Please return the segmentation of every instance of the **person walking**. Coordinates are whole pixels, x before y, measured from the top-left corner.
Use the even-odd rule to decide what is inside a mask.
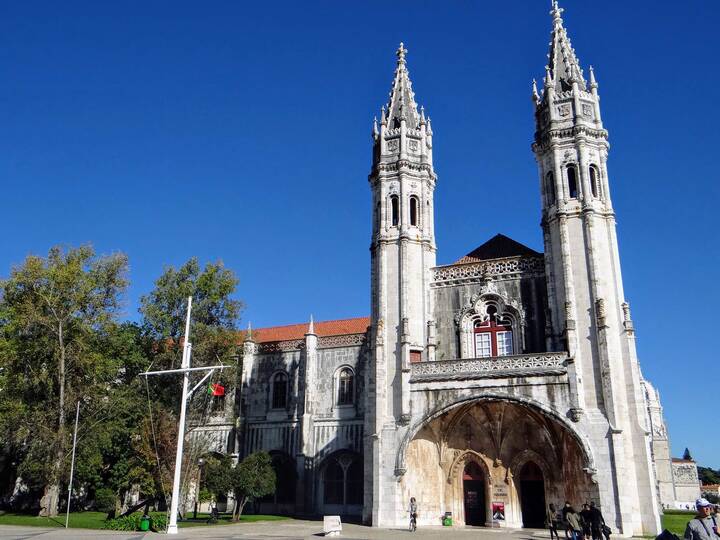
[[[558,513],[554,504],[550,503],[548,508],[546,512],[546,526],[549,528],[551,536],[551,540],[553,540],[553,533],[556,540],[559,540],[558,527],[560,523],[561,518],[559,513]]]
[[[582,519],[583,533],[585,540],[590,540],[591,536],[591,515],[590,506],[586,503],[582,505],[582,510],[580,511],[580,515]]]
[[[570,502],[566,501],[563,508],[561,512],[563,527],[564,525],[566,539],[570,540],[572,537],[572,530],[568,522],[567,517],[568,512],[572,509]]]
[[[602,534],[605,523],[604,518],[600,510],[592,500],[589,507],[590,526],[592,538],[594,540],[602,540],[603,537]]]
[[[417,518],[417,514],[418,506],[415,497],[411,497],[409,505],[408,511],[410,515],[410,519],[409,530],[413,532],[416,530],[417,526],[416,522]]]
[[[696,516],[688,522],[684,535],[684,540],[718,540],[720,533],[718,529],[718,525],[713,518],[712,514],[713,506],[706,498],[698,498],[695,504],[697,511]]]
[[[572,536],[572,540],[582,540],[583,527],[582,526],[582,519],[580,515],[576,512],[572,506],[570,506],[566,514],[566,518],[568,523],[568,529]]]

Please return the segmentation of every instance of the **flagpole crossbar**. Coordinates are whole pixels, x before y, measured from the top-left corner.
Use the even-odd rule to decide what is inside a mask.
[[[229,366],[221,365],[215,366],[193,367],[165,370],[151,371],[147,371],[139,374],[139,376],[145,376],[166,374],[185,373],[197,371],[210,370],[211,372],[217,369],[221,370]]]

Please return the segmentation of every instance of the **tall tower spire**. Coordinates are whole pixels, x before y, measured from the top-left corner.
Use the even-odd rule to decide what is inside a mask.
[[[418,129],[420,122],[420,118],[417,105],[414,99],[414,94],[407,67],[406,58],[408,51],[401,42],[396,52],[397,60],[397,64],[387,106],[388,116],[388,122],[391,128],[395,128],[400,127],[400,121],[404,118],[409,129]]]
[[[567,350],[573,359],[574,373],[570,376],[574,403],[569,415],[589,436],[591,445],[598,454],[610,455],[611,470],[597,471],[601,503],[606,519],[609,513],[624,535],[653,532],[660,526],[654,476],[645,427],[645,401],[640,370],[635,351],[634,334],[624,297],[614,211],[612,206],[608,176],[608,133],[603,126],[600,113],[600,99],[594,74],[591,69],[589,86],[585,81],[579,61],[571,45],[557,0],[553,0],[551,41],[542,96],[534,94],[536,129],[533,150],[539,167],[548,298],[552,322],[546,337],[549,350]]]
[[[550,13],[552,17],[553,26],[548,57],[548,67],[551,72],[556,91],[569,91],[572,87],[573,83],[577,83],[581,89],[586,90],[586,85],[580,63],[571,44],[567,31],[564,26],[562,17],[563,9],[559,7],[557,0],[552,0],[552,9]]]
[[[410,360],[432,356],[432,343],[429,348],[429,328],[434,328],[432,298],[430,293],[431,269],[435,266],[434,209],[434,192],[436,177],[432,163],[432,129],[423,109],[419,114],[407,66],[407,50],[402,42],[396,52],[397,62],[387,106],[382,109],[379,130],[373,129],[373,159],[369,179],[372,195],[371,284],[372,352],[372,393],[367,396],[374,404],[367,409],[375,412],[366,419],[366,432],[376,434],[365,455],[371,456],[376,483],[394,477],[392,459],[383,453],[382,447],[397,448],[400,429],[405,429],[410,418]],[[387,522],[394,511],[393,501],[384,499],[389,491],[397,488],[396,479],[386,486],[366,485],[366,493],[373,493],[371,510],[373,523]]]

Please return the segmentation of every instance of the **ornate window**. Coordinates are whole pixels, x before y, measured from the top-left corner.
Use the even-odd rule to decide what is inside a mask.
[[[545,190],[546,188],[547,205],[552,206],[555,202],[555,184],[554,175],[553,171],[549,171],[546,176],[545,181],[546,179],[546,185]]]
[[[288,378],[286,373],[282,372],[278,372],[271,378],[271,405],[273,409],[282,409],[287,407],[287,400]]]
[[[480,358],[512,355],[514,350],[513,345],[513,336],[512,323],[510,319],[506,317],[499,317],[497,313],[497,307],[489,304],[486,310],[487,318],[474,320],[474,331],[475,357]]]
[[[410,226],[418,226],[418,206],[419,208],[418,198],[415,196],[411,196],[409,200],[410,204]]]
[[[352,405],[354,402],[354,372],[349,368],[348,367],[340,369],[337,379],[337,405]]]
[[[575,166],[571,164],[567,166],[566,171],[567,171],[568,189],[568,194],[569,198],[573,199],[577,199],[579,194],[578,187],[577,170]]]
[[[599,173],[598,169],[596,165],[593,164],[589,166],[590,182],[593,197],[598,198],[600,193],[599,178]]]
[[[498,289],[493,281],[482,286],[481,290],[468,299],[463,308],[457,313],[455,320],[458,327],[460,351],[460,358],[485,358],[519,354],[525,349],[523,329],[525,325],[525,316],[523,308],[516,299],[506,299]]]
[[[391,217],[391,226],[396,227],[399,225],[399,197],[396,195],[390,195]]]

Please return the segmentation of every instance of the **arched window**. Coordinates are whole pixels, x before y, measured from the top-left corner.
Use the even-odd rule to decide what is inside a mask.
[[[337,386],[337,405],[350,405],[354,403],[354,372],[349,368],[344,368],[338,373]]]
[[[567,165],[568,190],[569,198],[574,199],[578,199],[578,190],[577,171],[575,165]]]
[[[545,186],[546,191],[547,201],[548,206],[555,204],[555,188],[554,173],[551,171],[549,171],[546,176],[546,188]]]
[[[399,225],[399,197],[396,195],[390,195],[391,215],[391,226],[396,227]]]
[[[599,171],[595,165],[590,165],[589,169],[590,177],[590,183],[593,197],[598,198],[600,190],[599,189]]]
[[[497,313],[497,307],[490,305],[487,309],[487,313],[488,317],[484,320],[480,320],[476,321],[474,326],[475,348],[475,357],[478,358],[512,355],[514,350],[513,345],[513,338],[512,323],[509,319],[499,317]]]
[[[279,372],[272,377],[272,409],[279,409],[286,408],[287,404],[287,396],[288,376],[283,372]]]
[[[355,452],[343,451],[328,457],[322,475],[322,499],[324,504],[333,505],[363,505],[364,472],[362,459]]]
[[[418,198],[414,196],[410,196],[410,226],[418,226]]]

